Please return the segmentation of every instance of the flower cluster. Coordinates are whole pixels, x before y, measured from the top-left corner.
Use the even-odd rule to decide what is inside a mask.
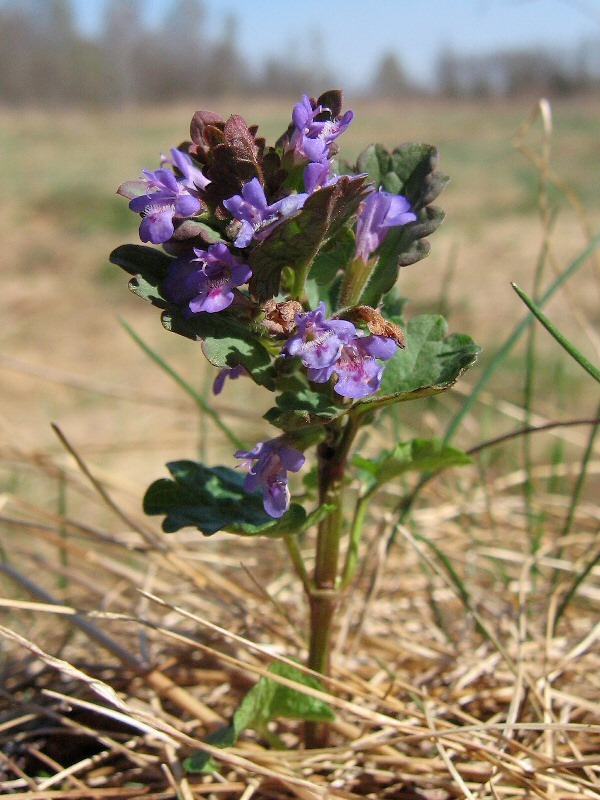
[[[366,317],[359,303],[389,230],[415,223],[418,214],[407,198],[369,182],[366,171],[336,170],[337,138],[352,124],[353,111],[342,112],[341,92],[329,91],[316,100],[304,95],[293,109],[290,127],[272,148],[240,117],[233,115],[226,121],[212,112],[197,112],[192,121],[190,141],[172,149],[156,171],[143,170],[141,179],[124,183],[118,191],[129,199],[129,209],[141,215],[140,240],[162,245],[170,258],[160,281],[160,303],[187,324],[186,332],[199,325],[196,338],[211,339],[211,315],[217,315],[235,330],[246,324],[248,335],[273,361],[271,388],[285,390],[283,374],[294,374],[297,383],[343,407],[379,391],[386,362],[395,356],[403,339],[384,323],[375,329],[364,320],[378,314],[373,298]],[[301,436],[289,433],[235,454],[250,466],[244,487],[249,491],[262,490],[265,510],[273,517],[280,517],[290,504],[286,473],[298,471],[304,461]],[[332,273],[327,287],[316,298],[305,289],[318,252],[331,245],[340,231],[349,231],[355,242],[346,264],[340,263]],[[240,347],[228,361],[212,361],[221,368],[214,384],[214,393],[222,391],[226,378],[249,377],[261,382]],[[362,270],[359,282],[352,283],[353,270]],[[316,286],[327,284],[317,276]]]
[[[322,301],[314,311],[296,314],[297,333],[288,339],[281,352],[285,356],[298,356],[307,370],[308,379],[316,383],[325,383],[334,375],[338,378],[333,388],[335,392],[346,398],[359,399],[377,391],[380,387],[384,367],[375,360],[389,360],[396,353],[397,343],[391,338],[374,335],[366,335],[358,331],[352,322],[339,319],[324,319],[325,306]]]

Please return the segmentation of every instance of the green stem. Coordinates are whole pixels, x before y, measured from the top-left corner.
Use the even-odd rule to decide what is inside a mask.
[[[339,304],[342,307],[350,307],[358,304],[363,293],[364,289],[373,270],[373,263],[366,263],[361,259],[356,259],[346,270],[340,291]]]
[[[319,469],[319,489],[320,503],[333,506],[333,511],[320,522],[318,531],[313,586],[309,594],[310,614],[310,629],[308,667],[325,675],[329,673],[329,653],[333,620],[339,601],[338,574],[338,564],[343,521],[344,480],[348,455],[353,440],[360,426],[360,421],[350,414],[344,428],[330,430],[330,439],[320,444],[318,449]],[[307,747],[323,746],[327,741],[328,727],[308,722],[305,727],[305,742]]]
[[[358,558],[358,549],[366,512],[371,498],[374,492],[376,487],[359,497],[356,502],[355,511],[350,530],[348,546],[345,563],[343,569],[340,588],[345,589],[351,581],[356,569]]]
[[[293,287],[290,296],[293,299],[300,301],[305,293],[305,284],[308,277],[308,274],[312,265],[312,257],[302,265],[297,266],[294,271],[294,276]]]
[[[309,596],[312,588],[311,583],[297,543],[295,534],[283,537],[285,543],[296,574],[300,579],[303,585],[305,591]]]

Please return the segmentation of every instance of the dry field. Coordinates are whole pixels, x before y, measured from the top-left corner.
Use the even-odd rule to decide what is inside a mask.
[[[297,725],[283,722],[278,729],[290,750],[273,751],[251,733],[223,753],[218,775],[185,775],[181,762],[231,710],[274,656],[303,659],[305,646],[301,592],[278,541],[242,541],[218,534],[207,541],[193,530],[166,537],[157,520],[144,518],[139,505],[147,483],[163,475],[166,460],[198,457],[232,466],[231,446],[166,374],[148,359],[119,324],[120,317],[206,397],[214,373],[204,366],[198,346],[162,331],[157,312],[126,291],[126,276],[107,263],[114,246],[137,239],[136,218],[114,192],[120,182],[158,164],[158,155],[185,138],[194,106],[110,113],[1,111],[0,142],[4,154],[0,214],[4,221],[0,417],[0,664],[5,684],[0,696],[0,792],[32,798],[385,798],[444,800],[450,797],[600,799],[600,569],[598,559],[600,456],[589,422],[532,434],[483,451],[474,465],[430,482],[397,529],[397,506],[413,484],[393,486],[372,513],[359,577],[341,610],[332,681],[325,686],[337,715],[331,748],[313,752],[299,750]],[[352,159],[373,140],[390,146],[413,139],[436,144],[452,182],[440,199],[448,220],[431,239],[432,255],[399,276],[410,314],[443,310],[453,331],[467,331],[484,349],[479,363],[451,393],[390,415],[375,433],[377,445],[412,436],[441,434],[525,311],[510,282],[531,292],[538,267],[544,289],[583,252],[600,229],[600,118],[597,100],[553,105],[551,128],[532,113],[532,105],[409,103],[396,107],[350,102],[357,119],[341,142],[342,155]],[[535,333],[530,413],[523,408],[528,371],[525,336],[499,365],[454,437],[466,449],[524,426],[597,417],[599,393],[591,380],[540,327]],[[600,254],[597,248],[546,306],[546,312],[594,363],[599,361]],[[213,405],[249,444],[268,430],[257,412],[269,405],[261,394],[225,391]],[[240,113],[271,141],[287,124],[291,106],[221,100],[210,105],[222,114]],[[50,427],[55,422],[68,445]]]

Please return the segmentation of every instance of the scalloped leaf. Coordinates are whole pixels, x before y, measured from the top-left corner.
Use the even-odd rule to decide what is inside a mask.
[[[166,533],[172,533],[186,527],[195,527],[207,537],[220,530],[246,536],[264,535],[271,537],[281,537],[296,532],[306,524],[307,514],[301,506],[293,503],[281,519],[273,519],[264,510],[261,492],[248,493],[244,489],[244,475],[228,467],[220,466],[210,468],[193,461],[184,460],[167,463],[167,467],[173,479],[162,478],[152,483],[145,493],[143,507],[147,515],[166,515],[161,526]]]
[[[189,318],[183,316],[179,309],[172,307],[162,315],[162,324],[167,330],[197,341],[202,341],[202,349],[208,361],[219,368],[232,368],[241,364],[257,384],[262,385],[269,389],[273,388],[276,375],[270,355],[258,336],[253,335],[249,325],[240,324],[239,318],[226,311],[215,314],[201,313]]]
[[[166,275],[168,267],[173,258],[163,252],[149,246],[132,244],[126,244],[118,247],[112,251],[109,257],[110,262],[120,267],[132,275],[144,274],[152,276],[162,281]]]
[[[407,143],[394,149],[391,155],[389,171],[395,174],[399,180],[401,185],[400,191],[410,202],[414,211],[419,210],[432,202],[443,189],[449,180],[448,176],[435,172],[439,161],[439,155],[437,149],[430,145],[418,143]]]
[[[282,269],[288,267],[295,271],[306,270],[327,240],[331,238],[356,211],[365,194],[364,177],[353,177],[343,176],[335,183],[314,192],[306,201],[302,209],[277,226],[271,234],[251,252],[248,261],[253,273],[249,286],[252,293],[258,300],[263,301],[276,296],[279,291]]]
[[[371,486],[381,485],[409,471],[435,471],[453,466],[460,466],[473,463],[473,459],[460,449],[445,443],[441,438],[417,438],[409,441],[397,443],[393,450],[384,452],[376,459],[366,459],[356,455],[353,461],[354,465],[360,468],[365,474],[367,484]]]
[[[273,739],[267,728],[269,721],[279,718],[318,722],[328,722],[336,718],[328,704],[301,691],[285,686],[261,675],[257,683],[248,691],[233,714],[231,723],[209,734],[206,741],[215,747],[224,748],[233,746],[244,729],[253,729],[263,734],[269,739]],[[275,661],[268,668],[268,672],[290,680],[313,689],[322,690],[322,685],[318,679],[303,672],[294,666]],[[197,751],[184,761],[185,769],[189,772],[204,773],[215,770],[217,765],[209,755],[202,751]]]
[[[444,219],[444,212],[440,209],[429,205],[442,190],[450,178],[437,172],[438,154],[436,148],[426,144],[408,143],[389,153],[382,145],[371,145],[358,158],[357,169],[368,172],[370,178],[376,185],[391,193],[404,195],[409,201],[418,218],[415,222],[389,231],[379,250],[378,262],[361,298],[362,303],[376,307],[384,294],[391,289],[396,281],[399,267],[408,266],[427,256],[430,250],[429,243],[423,238],[434,233]]]
[[[141,245],[125,244],[112,251],[109,257],[111,262],[134,276],[129,282],[129,288],[133,293],[157,307],[163,309],[168,307],[168,302],[161,293],[160,287],[165,277],[172,258],[163,252],[154,248]]]
[[[426,314],[412,318],[405,329],[406,337],[406,349],[398,351],[386,366],[380,391],[373,399],[360,401],[352,407],[365,413],[376,408],[438,394],[452,387],[461,375],[475,362],[480,349],[467,334],[453,334],[447,337],[447,324],[442,316]],[[403,324],[402,319],[393,319],[399,324]]]
[[[264,416],[267,421],[286,432],[290,432],[312,427],[325,425],[341,415],[345,411],[338,406],[334,405],[326,395],[305,388],[297,392],[286,391],[276,398],[276,406],[268,410]]]

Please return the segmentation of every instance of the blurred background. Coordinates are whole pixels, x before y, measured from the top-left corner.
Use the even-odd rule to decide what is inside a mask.
[[[235,94],[290,97],[326,85],[342,85],[356,95],[482,97],[535,95],[574,96],[600,88],[600,5],[594,0],[439,0],[425,3],[414,0],[375,0],[367,5],[359,0],[336,0],[326,3],[307,0],[303,3],[229,0],[1,0],[0,7],[0,101],[17,105],[120,106],[133,103],[148,104]]]
[[[429,259],[401,272],[400,288],[410,299],[409,314],[438,310],[449,318],[451,330],[469,332],[484,348],[480,369],[525,311],[509,284],[511,280],[531,289],[551,214],[553,243],[546,275],[561,269],[585,247],[600,217],[600,4],[588,0],[403,0],[271,2],[261,0],[0,0],[0,133],[3,191],[0,197],[3,237],[0,354],[0,421],[6,453],[61,452],[48,422],[57,421],[96,463],[136,476],[136,496],[169,458],[196,456],[199,436],[217,457],[230,460],[229,445],[214,431],[203,431],[191,401],[144,355],[119,323],[119,316],[196,387],[209,394],[214,370],[206,365],[197,346],[163,331],[156,311],[126,292],[126,276],[107,261],[116,245],[137,240],[138,219],[115,193],[119,184],[159,165],[160,154],[186,139],[194,110],[208,107],[224,116],[239,112],[271,142],[287,127],[293,105],[305,91],[316,96],[327,88],[342,86],[356,119],[340,141],[341,155],[352,161],[373,140],[392,148],[403,141],[425,141],[440,148],[440,168],[453,178],[440,200],[448,219],[433,239]],[[543,354],[538,412],[550,415],[569,407],[587,413],[587,381],[550,340],[539,337]],[[593,360],[597,354],[598,274],[592,263],[580,272],[569,299],[556,299],[548,309]],[[503,400],[518,404],[523,391],[522,354],[516,353],[495,385]],[[437,433],[463,398],[454,393],[415,418],[422,433]],[[219,413],[242,418],[248,403],[234,391],[218,398]],[[539,155],[545,146],[553,172],[541,181],[539,165],[524,149]],[[541,96],[550,100],[552,119],[544,127],[537,111]],[[476,442],[480,430],[475,423],[462,434],[467,444]],[[264,434],[265,425],[256,417],[247,441]],[[516,413],[493,424],[499,431],[516,423]]]

